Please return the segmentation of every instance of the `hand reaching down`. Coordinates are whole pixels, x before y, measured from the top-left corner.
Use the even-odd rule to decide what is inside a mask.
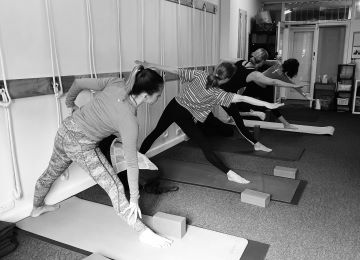
[[[126,212],[129,212],[127,218],[127,222],[130,226],[134,226],[135,223],[139,215],[139,218],[142,218],[141,210],[140,209],[138,203],[133,202],[131,201],[128,207],[121,212],[122,214],[126,214]]]

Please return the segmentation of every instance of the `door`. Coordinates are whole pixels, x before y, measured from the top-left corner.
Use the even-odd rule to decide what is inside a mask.
[[[288,58],[294,58],[298,60],[300,64],[298,74],[294,80],[297,83],[305,83],[308,85],[302,89],[304,93],[308,94],[311,98],[313,94],[313,87],[315,79],[316,65],[316,48],[318,40],[318,25],[312,25],[310,26],[291,26],[289,32],[289,45]],[[286,99],[303,99],[305,98],[296,91],[292,89],[286,89]]]

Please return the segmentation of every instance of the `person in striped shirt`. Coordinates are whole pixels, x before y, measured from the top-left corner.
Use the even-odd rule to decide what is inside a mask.
[[[139,151],[144,154],[149,150],[156,139],[174,122],[180,127],[187,136],[195,141],[199,145],[208,161],[227,175],[228,180],[245,185],[250,182],[227,167],[217,156],[213,151],[202,132],[196,125],[197,122],[204,122],[214,107],[219,105],[229,107],[231,103],[244,102],[254,105],[263,106],[274,109],[284,105],[265,102],[250,97],[244,96],[234,93],[226,92],[218,87],[227,82],[232,77],[236,70],[235,64],[228,62],[222,62],[216,68],[213,74],[209,74],[205,71],[174,68],[146,62],[136,61],[136,63],[148,67],[153,67],[163,71],[173,73],[178,75],[181,81],[190,83],[184,87],[179,95],[172,99],[163,112],[155,128],[146,138],[143,142]]]

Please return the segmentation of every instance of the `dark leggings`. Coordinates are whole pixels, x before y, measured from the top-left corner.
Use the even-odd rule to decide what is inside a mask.
[[[199,145],[205,156],[207,160],[220,170],[226,174],[230,169],[224,165],[224,164],[217,156],[213,151],[208,141],[200,129],[196,125],[193,118],[192,114],[188,110],[183,107],[173,98],[170,102],[166,107],[159,120],[156,127],[146,138],[143,142],[140,149],[140,153],[144,154],[149,150],[151,146],[155,141],[171,124],[175,122],[182,130],[186,135]]]
[[[233,134],[232,126],[223,122],[218,119],[211,113],[210,113],[207,119],[204,123],[197,123],[202,131],[207,135],[218,135],[227,137]],[[248,129],[244,124],[242,116],[238,113],[240,112],[236,105],[237,104],[231,104],[230,107],[223,107],[227,114],[232,117],[240,134],[248,141],[253,145],[258,142],[257,141],[254,136],[250,133]]]
[[[197,122],[196,124],[201,131],[205,134],[205,136],[211,137],[218,136],[225,137],[229,137],[233,136],[234,132],[234,129],[232,125],[228,124],[227,124],[223,122],[213,115],[213,113],[210,113],[207,118],[203,123],[201,122]]]
[[[260,100],[268,102],[273,103],[273,96],[274,88],[275,87],[271,86],[262,87],[254,83],[252,84],[248,84],[250,85],[246,88],[242,94],[242,95],[251,97],[256,98]],[[250,111],[250,109],[252,109],[258,111],[263,111],[263,112],[268,108],[261,106],[256,106],[248,104],[248,103],[241,102],[236,104],[238,105],[237,106],[240,111],[245,112]],[[278,109],[274,109],[270,112],[277,118],[281,117],[282,115]]]
[[[256,143],[257,143],[257,141],[254,136],[250,133],[248,129],[244,124],[243,119],[237,106],[236,103],[232,103],[229,107],[223,107],[223,108],[227,113],[228,115],[232,117],[235,122],[237,128],[240,134],[248,141],[253,145]]]

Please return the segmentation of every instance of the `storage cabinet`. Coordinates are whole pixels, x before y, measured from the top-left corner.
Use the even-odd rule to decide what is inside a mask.
[[[320,101],[322,111],[323,110],[335,110],[336,106],[336,83],[327,83],[315,82],[314,87],[314,99],[319,99]]]
[[[276,53],[276,32],[274,31],[255,31],[250,34],[249,41],[249,58],[251,55],[251,53],[259,48],[263,48],[267,50],[269,54],[269,59],[274,59],[276,56],[275,51]]]
[[[351,111],[352,109],[353,94],[354,86],[355,64],[339,64],[338,67],[337,81],[336,100],[336,107],[337,111],[341,112],[345,111]]]

